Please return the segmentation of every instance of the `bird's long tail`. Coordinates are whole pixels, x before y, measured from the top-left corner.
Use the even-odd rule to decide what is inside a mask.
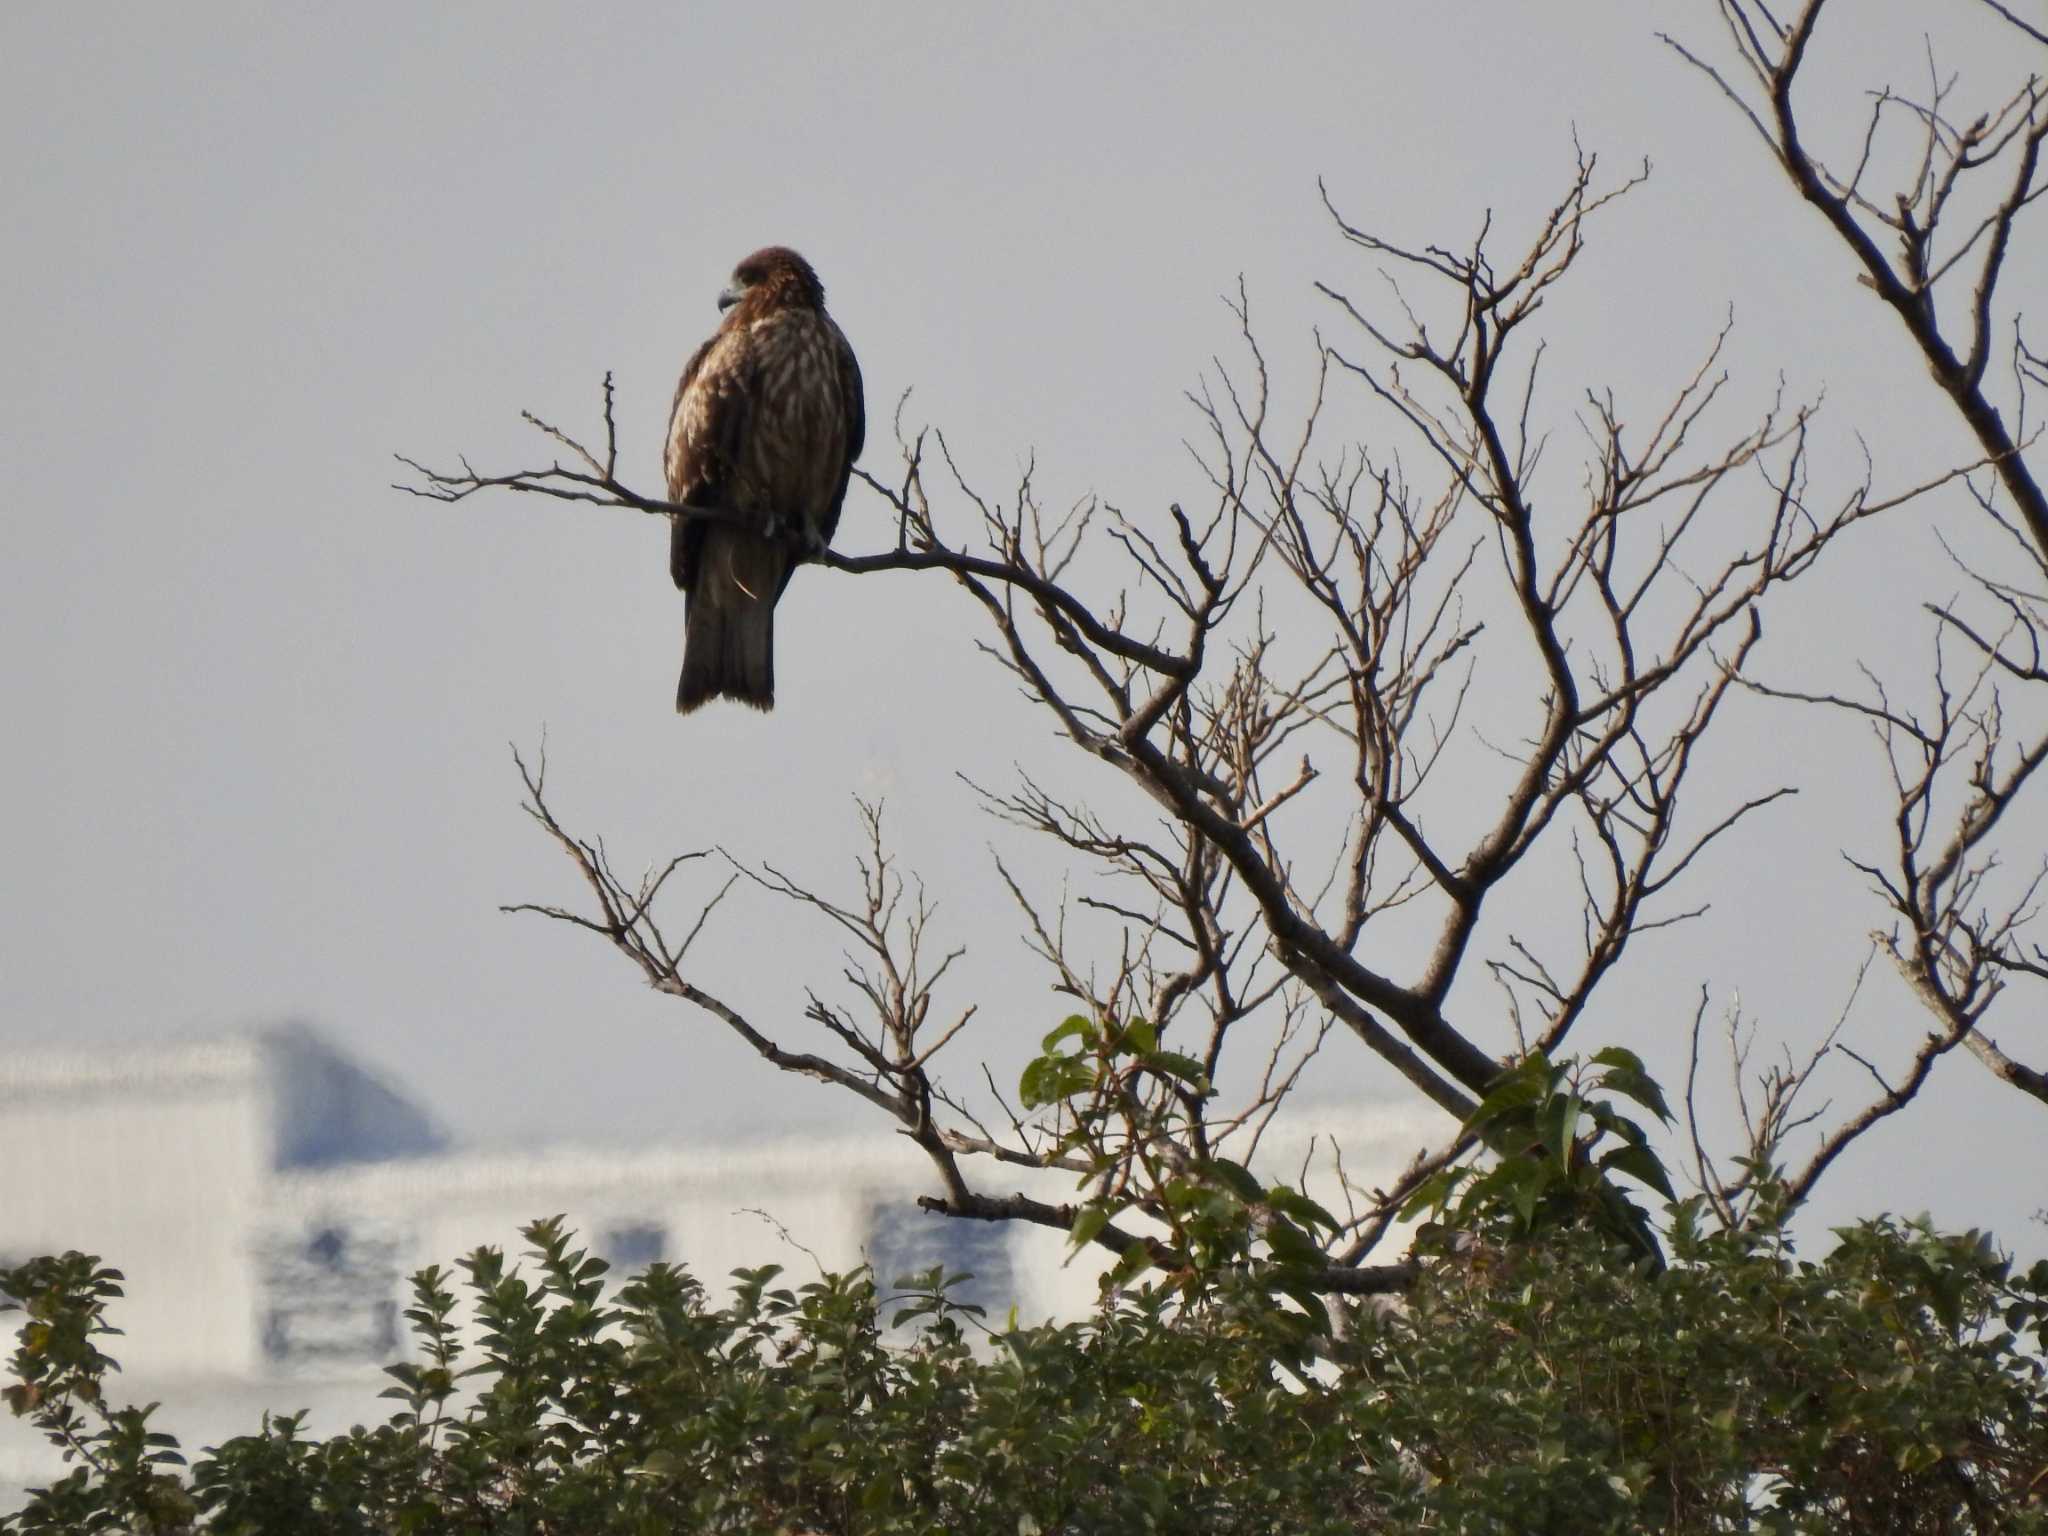
[[[684,652],[676,704],[678,712],[689,712],[712,698],[727,697],[764,711],[772,708],[774,692],[773,652],[774,610],[790,558],[781,544],[729,527],[706,528],[687,605]]]

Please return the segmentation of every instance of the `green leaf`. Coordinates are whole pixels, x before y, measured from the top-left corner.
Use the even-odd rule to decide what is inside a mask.
[[[1113,1287],[1127,1285],[1139,1275],[1152,1266],[1152,1258],[1149,1244],[1135,1243],[1119,1259],[1106,1278],[1106,1283]]]
[[[1078,1211],[1070,1228],[1070,1241],[1075,1248],[1086,1247],[1108,1224],[1110,1213],[1103,1205],[1091,1204]]]
[[[1044,1052],[1050,1053],[1065,1039],[1072,1037],[1079,1039],[1085,1047],[1092,1047],[1096,1043],[1097,1033],[1093,1021],[1083,1015],[1076,1014],[1069,1016],[1043,1038],[1041,1047]]]
[[[1211,1086],[1200,1062],[1182,1053],[1171,1051],[1152,1051],[1142,1058],[1145,1066],[1154,1072],[1186,1082],[1206,1094]]]
[[[1673,1116],[1660,1086],[1640,1069],[1616,1068],[1603,1073],[1597,1080],[1598,1086],[1640,1104],[1658,1117],[1662,1124],[1672,1124]]]
[[[1266,1191],[1265,1201],[1270,1208],[1308,1226],[1334,1231],[1339,1225],[1335,1217],[1316,1201],[1289,1186],[1277,1185]]]
[[[1026,1108],[1038,1108],[1062,1102],[1090,1088],[1095,1081],[1096,1067],[1090,1058],[1080,1056],[1044,1055],[1033,1059],[1024,1069],[1020,1077],[1019,1090],[1020,1098]]]
[[[1569,1092],[1552,1097],[1543,1105],[1540,1120],[1540,1133],[1543,1144],[1562,1169],[1569,1164],[1570,1154],[1585,1103],[1576,1092]]]
[[[1530,1056],[1501,1073],[1489,1087],[1487,1093],[1465,1122],[1467,1129],[1479,1129],[1495,1123],[1513,1111],[1537,1104],[1549,1095],[1551,1084],[1551,1065],[1539,1052]]]
[[[1263,1235],[1275,1257],[1291,1263],[1319,1265],[1326,1257],[1323,1251],[1300,1227],[1283,1217],[1277,1217],[1267,1223]]]
[[[1207,1170],[1217,1182],[1244,1201],[1255,1203],[1264,1200],[1266,1192],[1257,1179],[1241,1164],[1223,1158],[1213,1158],[1207,1165]]]
[[[1616,1068],[1644,1075],[1646,1071],[1643,1061],[1637,1054],[1625,1047],[1613,1045],[1601,1049],[1587,1058],[1589,1064],[1604,1067]]]
[[[1533,1227],[1536,1204],[1555,1175],[1550,1165],[1523,1157],[1507,1165],[1517,1171],[1507,1182],[1510,1199],[1524,1227]]]
[[[1598,1165],[1603,1171],[1619,1172],[1635,1178],[1669,1200],[1675,1200],[1676,1196],[1665,1168],[1661,1161],[1647,1145],[1632,1143],[1611,1149],[1600,1158]]]
[[[1426,1212],[1440,1209],[1447,1205],[1459,1187],[1473,1176],[1475,1170],[1465,1165],[1455,1165],[1437,1171],[1422,1181],[1403,1206],[1400,1217],[1405,1220],[1413,1220]]]
[[[1027,1109],[1036,1109],[1057,1101],[1058,1096],[1054,1089],[1059,1065],[1055,1058],[1040,1056],[1027,1063],[1020,1076],[1019,1093],[1022,1106]]]
[[[1940,1447],[1923,1443],[1908,1443],[1897,1452],[1895,1460],[1900,1472],[1908,1475],[1924,1471],[1938,1464],[1943,1459]]]

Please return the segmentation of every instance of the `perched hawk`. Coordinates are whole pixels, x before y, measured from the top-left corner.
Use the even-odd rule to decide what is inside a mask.
[[[863,447],[865,419],[861,376],[851,347],[824,307],[823,287],[809,264],[793,250],[770,246],[742,260],[719,301],[725,320],[688,361],[675,398],[664,450],[670,501],[722,509],[740,523],[677,516],[673,522],[670,563],[673,580],[687,596],[684,655],[677,697],[679,713],[722,695],[764,710],[773,707],[773,611],[796,563],[826,547],[838,522],[852,463]]]

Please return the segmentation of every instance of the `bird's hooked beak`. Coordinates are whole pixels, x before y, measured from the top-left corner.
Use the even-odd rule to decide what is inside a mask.
[[[717,308],[722,312],[738,304],[743,296],[743,290],[736,284],[724,289],[717,298]]]

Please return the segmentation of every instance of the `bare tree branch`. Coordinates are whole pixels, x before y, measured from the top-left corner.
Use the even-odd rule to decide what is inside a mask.
[[[1732,710],[1844,712],[1872,729],[1893,777],[1883,853],[1851,860],[1889,912],[1880,946],[1934,1024],[1902,1065],[1837,1023],[1817,1048],[1747,1076],[1751,1039],[1729,1021],[1745,1146],[1717,1152],[1695,1106],[1706,992],[1693,1015],[1686,1130],[1695,1177],[1725,1222],[1749,1219],[1765,1164],[1795,1133],[1818,1143],[1784,1187],[1795,1206],[1859,1137],[1909,1107],[1959,1044],[2032,1099],[2048,1099],[2024,1034],[1985,1035],[1986,1009],[2048,981],[2048,954],[2030,936],[2048,861],[2003,862],[2048,756],[2048,502],[2030,463],[2029,395],[2048,375],[2002,296],[2043,191],[2048,89],[2033,79],[1969,123],[1931,60],[1923,95],[1884,88],[1855,106],[1839,167],[1816,155],[1799,119],[1824,0],[1777,15],[1756,0],[1714,0],[1722,51],[1665,41],[1743,115],[1894,316],[1977,442],[1976,460],[1880,492],[1872,465],[1835,481],[1813,461],[1817,407],[1770,392],[1735,416],[1726,323],[1704,337],[1655,399],[1553,377],[1539,318],[1648,165],[1615,179],[1578,148],[1557,197],[1517,237],[1487,213],[1463,243],[1398,238],[1347,219],[1321,189],[1357,281],[1329,281],[1303,407],[1281,413],[1244,284],[1224,299],[1237,344],[1191,391],[1190,481],[1142,508],[1044,499],[1035,463],[992,493],[938,431],[895,421],[900,466],[856,476],[895,522],[877,549],[798,552],[846,578],[948,579],[969,597],[979,646],[1101,783],[1142,790],[1144,813],[1107,812],[1067,780],[1022,769],[1008,788],[972,787],[990,813],[1057,848],[1070,883],[1050,896],[997,858],[1027,946],[1085,1042],[1052,1098],[940,1077],[977,1037],[977,1009],[938,1003],[959,954],[935,941],[935,904],[894,866],[872,806],[851,896],[734,854],[685,923],[662,926],[709,849],[623,882],[602,848],[564,831],[522,760],[528,811],[575,865],[592,907],[517,906],[604,937],[658,989],[729,1028],[771,1065],[855,1092],[922,1149],[936,1184],[927,1211],[1055,1228],[1177,1274],[1190,1264],[1188,1190],[1221,1191],[1226,1148],[1251,1158],[1309,1076],[1361,1057],[1452,1119],[1388,1189],[1354,1192],[1315,1288],[1369,1295],[1407,1283],[1409,1267],[1366,1264],[1425,1180],[1482,1150],[1464,1127],[1505,1068],[1617,1026],[1600,1003],[1643,939],[1708,909],[1698,885],[1731,836],[1803,786],[1733,782],[1704,768]],[[1929,686],[1755,675],[1766,625],[1848,534],[1938,498],[1969,496],[2033,574],[1963,565],[1967,596],[1910,610],[1936,633]],[[845,947],[838,980],[808,992],[799,1024],[818,1049],[787,1044],[702,986],[696,941],[727,898],[793,903]],[[412,494],[450,502],[500,488],[672,518],[734,515],[640,496],[618,480],[613,385],[605,379],[600,448],[529,414],[562,457],[527,473],[413,470]],[[1801,1097],[1825,1060],[1862,1063],[1877,1094],[1843,1119]],[[1073,1204],[977,1186],[989,1166],[1077,1180]]]

